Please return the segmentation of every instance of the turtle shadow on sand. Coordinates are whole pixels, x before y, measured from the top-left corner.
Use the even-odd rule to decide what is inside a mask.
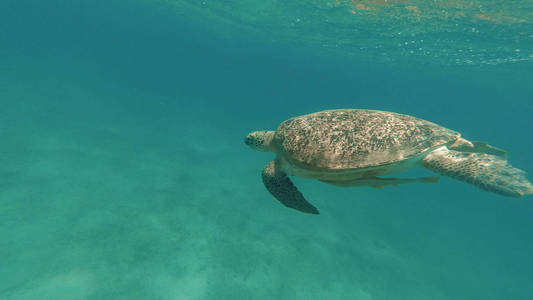
[[[485,190],[506,196],[517,197],[533,193],[533,186],[528,180],[523,171],[513,167],[507,161],[505,151],[492,146],[484,142],[471,142],[461,137],[459,133],[430,122],[410,116],[389,112],[373,110],[342,109],[329,110],[292,118],[281,123],[276,131],[254,131],[245,138],[245,144],[256,150],[276,153],[276,158],[265,166],[262,173],[263,182],[268,191],[285,206],[307,213],[318,214],[318,210],[307,201],[294,185],[288,176],[294,176],[316,179],[329,184],[346,187],[355,186],[369,186],[379,188],[390,185],[396,185],[416,182],[436,183],[439,177],[409,178],[383,178],[379,176],[397,173],[420,167],[479,187]]]

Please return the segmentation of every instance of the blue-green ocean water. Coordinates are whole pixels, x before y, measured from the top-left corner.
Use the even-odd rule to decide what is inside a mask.
[[[410,299],[533,299],[533,198],[506,198],[445,177],[436,185],[416,184],[384,188],[338,188],[311,180],[294,178],[296,185],[321,212],[319,216],[303,214],[284,207],[265,190],[259,172],[274,155],[250,150],[242,140],[252,130],[273,129],[286,118],[330,108],[372,108],[414,115],[462,132],[467,139],[487,141],[508,151],[511,164],[532,173],[533,39],[531,1],[451,1],[432,6],[421,1],[394,1],[394,7],[379,1],[154,1],[142,0],[49,1],[2,0],[0,8],[0,299]],[[405,176],[429,175],[423,169]]]

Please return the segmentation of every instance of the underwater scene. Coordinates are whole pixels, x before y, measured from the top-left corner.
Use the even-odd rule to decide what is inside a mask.
[[[469,0],[428,1],[414,0],[129,0],[1,0],[0,13],[0,299],[237,299],[474,300],[533,300],[533,178],[533,0]]]

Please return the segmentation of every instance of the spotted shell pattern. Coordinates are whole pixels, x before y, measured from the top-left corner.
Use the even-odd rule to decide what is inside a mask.
[[[323,111],[290,119],[280,124],[275,133],[274,140],[279,148],[279,153],[292,163],[299,166],[314,169],[334,170],[373,167],[399,162],[422,153],[430,149],[451,143],[460,137],[459,133],[430,122],[410,116],[384,111],[345,109]]]

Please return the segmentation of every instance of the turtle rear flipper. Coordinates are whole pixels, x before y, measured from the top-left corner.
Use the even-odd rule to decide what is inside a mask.
[[[422,165],[426,168],[437,173],[451,177],[477,186],[485,190],[507,196],[518,197],[529,194],[533,194],[533,186],[525,176],[525,172],[512,166],[504,159],[498,156],[483,153],[461,152],[453,150],[449,150],[445,147],[441,147],[428,154],[422,161]]]
[[[298,190],[287,175],[276,167],[276,162],[272,161],[263,169],[262,176],[263,182],[268,191],[285,206],[298,210],[305,213],[315,214],[319,214],[318,210],[313,205],[306,201],[303,195]]]

